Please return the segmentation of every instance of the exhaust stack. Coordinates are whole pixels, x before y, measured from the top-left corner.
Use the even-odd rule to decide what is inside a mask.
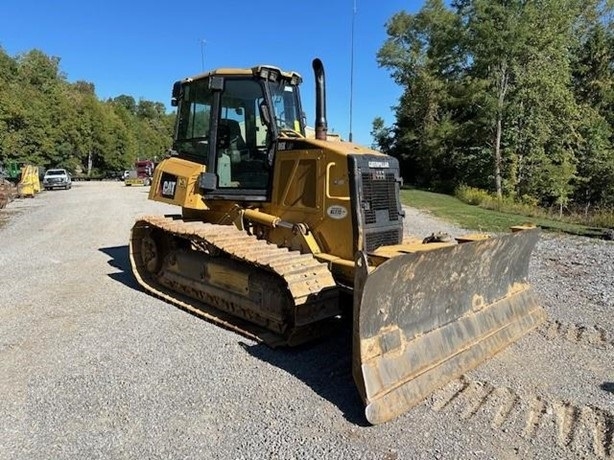
[[[315,130],[315,138],[319,140],[327,140],[326,100],[325,89],[325,78],[323,65],[320,59],[317,58],[313,60],[312,65],[315,76],[316,111]]]

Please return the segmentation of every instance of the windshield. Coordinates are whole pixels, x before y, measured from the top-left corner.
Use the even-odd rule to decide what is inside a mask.
[[[297,87],[293,86],[282,80],[275,83],[269,81],[269,89],[270,89],[275,121],[277,127],[280,132],[284,130],[291,130],[301,134],[300,111],[299,101],[297,91]]]
[[[48,170],[46,173],[46,175],[51,176],[62,175],[66,175],[66,171],[61,169],[57,169],[55,170]]]

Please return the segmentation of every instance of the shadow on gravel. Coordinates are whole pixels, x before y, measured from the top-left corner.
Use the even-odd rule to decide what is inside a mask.
[[[605,391],[614,394],[614,382],[605,382],[601,384],[600,388]]]
[[[313,343],[292,348],[278,348],[274,349],[262,344],[253,345],[239,342],[240,346],[250,355],[284,370],[302,381],[315,392],[338,407],[349,422],[361,426],[370,426],[364,415],[364,405],[355,386],[351,371],[352,359],[352,338],[351,321],[344,321],[333,335]],[[140,289],[132,274],[129,259],[129,250],[128,245],[103,248],[98,249],[110,257],[109,265],[121,271],[107,275],[113,279],[133,289]]]
[[[120,272],[110,273],[108,276],[114,280],[119,282],[133,289],[140,289],[138,284],[132,274],[129,259],[129,248],[127,244],[123,246],[100,248],[99,250],[111,258],[108,262],[109,265],[121,271]]]
[[[370,426],[366,420],[364,413],[364,405],[355,386],[351,371],[352,351],[351,325],[348,320],[335,335],[312,344],[291,348],[282,348],[272,349],[262,344],[252,345],[242,342],[238,343],[252,356],[286,371],[303,382],[319,395],[332,403],[340,409],[346,420],[353,424],[361,426]]]

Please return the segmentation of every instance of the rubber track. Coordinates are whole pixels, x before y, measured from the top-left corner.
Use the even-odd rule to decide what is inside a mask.
[[[252,264],[254,268],[276,273],[287,282],[289,291],[293,297],[297,306],[305,303],[310,295],[319,293],[323,289],[336,287],[336,284],[326,263],[319,262],[310,254],[302,254],[297,251],[291,251],[287,248],[281,248],[239,230],[235,226],[214,224],[197,221],[186,221],[176,216],[144,216],[138,218],[137,222],[145,222],[153,227],[156,227],[176,237],[187,239],[198,245],[205,244],[210,251],[219,251],[234,259]]]

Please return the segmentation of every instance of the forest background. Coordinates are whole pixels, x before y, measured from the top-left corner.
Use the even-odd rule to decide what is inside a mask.
[[[167,114],[164,103],[141,99],[137,101],[131,95],[122,95],[104,101],[97,99],[94,83],[83,81],[69,82],[60,69],[60,58],[47,55],[36,49],[12,58],[0,47],[0,162],[7,169],[9,164],[31,164],[47,169],[53,167],[64,167],[76,176],[97,177],[113,177],[125,169],[129,169],[136,159],[162,160],[171,145],[175,114]]]
[[[378,52],[377,61],[403,90],[395,108],[395,123],[386,127],[382,117],[374,118],[372,134],[375,148],[399,158],[405,183],[435,191],[467,190],[532,207],[554,208],[560,212],[612,212],[614,202],[614,37],[612,0],[455,0],[448,4],[442,0],[427,0],[417,13],[398,12],[386,23],[388,38]],[[170,146],[175,114],[167,114],[164,104],[123,95],[107,100],[97,99],[94,82],[69,82],[60,69],[60,59],[35,50],[12,57],[0,47],[0,163],[30,163],[44,167],[65,167],[77,175],[102,176],[126,169],[137,159],[162,159]]]
[[[399,12],[388,21],[386,41],[377,53],[378,64],[388,69],[403,93],[395,109],[396,119],[392,126],[385,126],[382,118],[375,118],[372,132],[375,148],[400,158],[405,181],[422,188],[449,192],[460,189],[489,192],[497,199],[554,209],[560,212],[612,211],[614,203],[614,41],[611,1],[589,0],[455,0],[448,5],[441,0],[428,0],[417,14]]]

